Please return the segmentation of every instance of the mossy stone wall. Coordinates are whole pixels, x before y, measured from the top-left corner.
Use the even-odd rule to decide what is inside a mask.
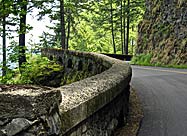
[[[67,51],[55,49],[42,49],[42,55],[47,57],[51,60],[54,60],[60,64],[64,66],[64,78],[62,81],[61,85],[69,84],[86,78],[100,73],[110,68],[112,65],[106,61],[98,57],[91,55],[93,53],[86,53],[75,51],[77,52],[68,50]]]
[[[146,9],[143,21],[140,22],[139,27],[138,43],[136,52],[138,53],[136,54],[153,54],[152,63],[171,64],[179,65],[180,64],[187,64],[187,1],[185,0],[146,0]]]
[[[78,78],[76,73],[80,73],[80,81],[75,82],[58,87],[57,88],[37,86],[24,86],[26,85],[16,86],[0,85],[0,136],[107,136],[113,135],[113,133],[116,128],[124,123],[128,113],[129,89],[130,80],[131,80],[132,71],[130,66],[124,62],[100,54],[92,53],[69,51],[54,49],[42,49],[42,55],[57,61],[63,65],[64,65],[65,73],[70,76]],[[87,72],[86,76],[83,75]],[[87,78],[83,79],[83,77],[87,77]]]

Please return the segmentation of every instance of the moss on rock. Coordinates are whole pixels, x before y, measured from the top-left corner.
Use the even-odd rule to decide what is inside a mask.
[[[146,0],[147,6],[147,8],[145,14],[144,19],[139,25],[139,33],[137,47],[137,51],[136,49],[137,54],[146,54],[150,53],[154,55],[153,56],[151,62],[154,63],[159,62],[162,64],[173,65],[177,65],[181,64],[186,65],[187,63],[187,44],[186,40],[187,36],[187,28],[186,24],[187,16],[187,4],[185,0],[181,0],[173,1],[175,0],[168,1],[164,1],[158,0],[154,1],[150,0]]]

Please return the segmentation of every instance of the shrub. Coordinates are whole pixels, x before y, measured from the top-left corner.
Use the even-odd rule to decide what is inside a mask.
[[[28,60],[28,62],[23,65],[23,69],[20,78],[21,79],[17,82],[20,84],[33,84],[46,86],[50,86],[55,87],[60,86],[61,80],[62,79],[64,74],[64,70],[63,66],[62,66],[58,64],[53,61],[49,61],[46,57],[34,56]]]

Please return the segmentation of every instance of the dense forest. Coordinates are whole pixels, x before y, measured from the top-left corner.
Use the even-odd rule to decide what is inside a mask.
[[[2,48],[2,61],[1,65],[2,73],[1,83],[11,83],[17,81],[14,79],[16,75],[17,80],[21,81],[20,78],[24,79],[23,83],[27,83],[25,77],[29,76],[25,73],[31,72],[34,68],[28,67],[36,62],[41,65],[38,61],[42,62],[44,64],[48,64],[47,60],[39,60],[42,58],[37,58],[36,54],[40,54],[40,48],[58,48],[91,52],[122,54],[133,54],[136,43],[137,33],[137,27],[140,20],[141,20],[144,13],[144,0],[72,0],[42,0],[38,1],[26,0],[0,0],[0,35],[3,41],[0,44]],[[27,16],[36,14],[35,19],[42,21],[47,16],[50,20],[50,25],[46,27],[51,31],[44,31],[42,35],[38,38],[40,42],[34,44],[31,40],[27,42],[25,38],[29,31],[33,29],[32,22],[27,23]],[[11,67],[14,62],[16,68],[12,69]]]

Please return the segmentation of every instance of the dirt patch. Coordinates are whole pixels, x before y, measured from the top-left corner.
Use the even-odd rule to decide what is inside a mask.
[[[124,127],[118,129],[114,135],[115,136],[136,136],[138,132],[141,122],[141,121],[143,117],[143,112],[141,104],[138,96],[137,95],[136,91],[135,90],[131,88],[130,98],[129,103],[129,113],[126,124]]]

